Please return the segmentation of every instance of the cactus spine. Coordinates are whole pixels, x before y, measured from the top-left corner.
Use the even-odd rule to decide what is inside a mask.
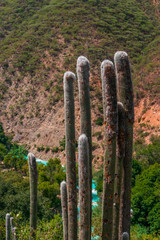
[[[88,140],[85,134],[83,134],[79,137],[78,152],[79,174],[79,240],[84,240],[84,239],[88,240],[91,239],[90,236],[90,201],[89,203],[90,195],[89,166],[89,155]]]
[[[6,215],[6,240],[10,240],[11,238],[10,234],[11,232],[10,219],[10,215],[8,212]]]
[[[64,96],[65,118],[65,139],[66,161],[66,165],[67,183],[67,187],[68,209],[68,239],[71,240],[77,240],[77,193],[76,174],[76,170],[75,149],[75,128],[74,107],[74,99],[73,82],[75,79],[75,75],[71,72],[66,72],[64,75]]]
[[[89,199],[90,205],[90,229],[91,229],[91,225],[92,207],[92,146],[91,127],[91,117],[90,102],[89,83],[89,78],[90,74],[89,72],[90,68],[88,59],[86,57],[82,56],[80,56],[77,61],[77,69],[78,83],[79,93],[80,113],[80,128],[81,134],[85,133],[88,139],[89,149],[89,172],[90,192],[90,201]],[[90,239],[91,237],[91,230],[90,231]]]
[[[118,127],[117,146],[117,156],[115,170],[115,178],[114,195],[114,199],[113,218],[113,240],[118,240],[119,230],[120,207],[120,203],[123,196],[122,187],[122,176],[124,175],[123,166],[123,162],[125,154],[125,112],[122,103],[118,102]]]
[[[62,211],[63,227],[63,238],[64,240],[68,240],[68,214],[67,199],[67,185],[65,181],[61,182],[60,190],[61,194],[61,201]]]
[[[125,146],[124,168],[124,184],[123,188],[125,189],[123,199],[123,203],[122,220],[121,218],[122,224],[122,232],[127,232],[130,236],[130,220],[131,198],[131,181],[132,159],[133,137],[133,131],[134,113],[133,92],[133,90],[131,74],[129,61],[127,53],[119,51],[115,54],[115,55],[114,59],[117,79],[118,97],[118,101],[122,102],[123,105],[126,112],[126,118],[125,123],[126,127]]]
[[[35,239],[36,239],[36,235],[37,219],[37,188],[38,174],[36,162],[35,156],[31,153],[29,153],[28,156],[29,169],[30,183],[30,240]]]
[[[113,63],[108,60],[102,61],[101,69],[102,87],[104,108],[105,130],[105,142],[106,146],[104,164],[103,187],[102,211],[102,240],[107,239],[112,240],[113,210],[113,204],[114,182],[115,167],[116,155],[116,146],[117,124],[117,108],[116,85],[116,81],[114,67]]]

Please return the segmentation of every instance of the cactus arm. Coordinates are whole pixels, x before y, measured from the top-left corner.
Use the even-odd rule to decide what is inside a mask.
[[[124,193],[123,202],[123,210],[122,217],[123,215],[122,224],[122,232],[128,232],[129,236],[130,234],[130,219],[131,197],[131,190],[132,160],[133,138],[133,131],[134,113],[133,92],[131,73],[129,61],[127,53],[123,52],[117,52],[114,57],[116,72],[117,81],[118,95],[118,101],[122,102],[123,105],[126,112],[126,118],[125,122],[126,126],[126,132],[125,141],[126,145],[125,147],[124,168],[124,189],[125,189]]]
[[[75,128],[74,107],[74,97],[73,82],[75,79],[75,75],[71,72],[66,72],[64,75],[64,96],[65,118],[65,139],[66,161],[66,168],[67,184],[67,188],[68,210],[68,238],[71,240],[77,240],[77,191],[76,174],[76,170],[75,149]]]
[[[122,103],[118,102],[118,127],[117,146],[117,152],[116,150],[117,156],[115,170],[115,175],[114,194],[114,199],[113,218],[113,235],[112,239],[115,240],[117,240],[119,235],[119,226],[121,223],[119,222],[120,216],[120,203],[123,195],[122,188],[122,184],[123,166],[123,162],[125,154],[125,111]]]
[[[68,240],[68,214],[67,199],[67,185],[65,181],[61,182],[60,190],[61,194],[61,201],[62,211],[63,227],[63,238],[64,240]]]
[[[38,174],[36,162],[35,156],[31,153],[29,153],[28,156],[29,171],[30,183],[30,240],[34,239],[35,240],[36,238],[37,219],[37,188]]]
[[[8,212],[6,215],[6,240],[10,240],[11,238],[10,234],[11,230],[10,221],[10,215]]]
[[[84,240],[84,239],[88,240],[91,239],[90,236],[90,204],[89,200],[90,196],[90,191],[89,172],[89,152],[88,139],[85,134],[83,134],[79,137],[78,152],[79,174],[79,240]]]
[[[89,172],[90,192],[90,230],[91,228],[92,206],[92,146],[91,127],[91,115],[90,102],[89,83],[89,78],[90,74],[89,72],[90,68],[88,59],[86,57],[82,56],[80,56],[77,60],[77,69],[78,83],[79,93],[80,113],[80,128],[81,134],[85,133],[88,139],[89,147]],[[90,234],[91,236],[91,231]]]
[[[114,182],[115,167],[116,155],[116,146],[117,124],[117,106],[116,85],[116,81],[114,67],[113,63],[108,60],[104,60],[101,65],[101,74],[102,82],[103,101],[104,107],[102,108],[106,111],[104,112],[105,128],[105,149],[106,147],[105,154],[104,164],[103,185],[103,189],[102,210],[102,240],[112,239],[113,212],[113,204]]]

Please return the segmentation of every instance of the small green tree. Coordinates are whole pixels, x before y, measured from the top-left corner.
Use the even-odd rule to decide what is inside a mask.
[[[4,160],[5,167],[10,168],[14,168],[16,170],[21,170],[24,165],[26,165],[27,161],[26,160],[23,156],[17,156],[13,154],[9,153],[10,154],[5,155]]]
[[[26,157],[28,153],[28,152],[24,146],[22,145],[20,145],[13,143],[9,152],[11,154],[13,154],[17,156],[25,156]]]
[[[65,181],[65,172],[63,172],[63,167],[62,169],[61,163],[59,158],[54,158],[56,159],[50,159],[48,162],[47,166],[45,166],[41,164],[38,166],[39,178],[39,183],[38,188],[42,193],[43,196],[49,198],[51,201],[51,205],[50,207],[54,208],[54,211],[56,211],[56,207],[58,210],[60,207],[60,199],[56,196],[60,195],[60,184],[64,179]]]

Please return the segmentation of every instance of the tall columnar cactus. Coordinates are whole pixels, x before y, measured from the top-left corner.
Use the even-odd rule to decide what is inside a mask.
[[[76,170],[75,149],[75,127],[74,106],[74,98],[73,83],[75,79],[75,75],[71,72],[66,72],[64,75],[64,96],[65,118],[65,139],[66,161],[66,165],[67,187],[68,209],[68,239],[71,240],[77,240],[77,191],[76,174]]]
[[[13,240],[16,240],[17,238],[17,228],[15,226],[13,229]]]
[[[114,66],[112,62],[108,60],[102,61],[101,70],[102,86],[104,110],[105,130],[105,148],[106,148],[105,152],[104,167],[103,184],[103,188],[102,211],[102,240],[112,239],[113,214],[113,205],[114,183],[115,166],[116,156],[116,147],[117,125],[117,107],[116,84],[116,80]]]
[[[117,146],[117,156],[115,170],[114,197],[113,219],[113,235],[112,239],[115,240],[121,239],[117,237],[119,237],[119,227],[120,209],[120,203],[123,196],[122,187],[121,187],[123,183],[122,184],[124,173],[123,166],[123,162],[125,154],[125,111],[122,103],[118,102],[118,127]]]
[[[36,239],[36,235],[37,221],[37,188],[38,174],[36,162],[35,156],[31,153],[29,153],[28,156],[29,171],[30,183],[30,240],[32,240]]]
[[[61,195],[61,201],[62,211],[63,227],[63,240],[68,240],[68,212],[67,197],[67,185],[65,181],[64,181],[62,182],[61,183],[60,189]]]
[[[11,232],[10,219],[10,215],[8,212],[6,215],[6,240],[10,240],[11,238]]]
[[[14,231],[13,233],[14,225],[14,220],[13,222],[14,218],[12,216],[10,219],[10,223],[12,236],[13,240],[14,238]]]
[[[79,173],[79,240],[87,240],[91,239],[90,234],[90,201],[89,203],[90,195],[90,188],[89,169],[89,152],[88,139],[85,134],[82,134],[79,138],[78,149],[78,153]]]
[[[131,182],[131,164],[132,152],[133,130],[134,113],[133,98],[133,91],[128,58],[126,52],[116,52],[115,57],[116,75],[113,63],[106,59],[101,66],[102,89],[105,130],[105,154],[104,167],[103,188],[102,211],[102,240],[125,240],[129,239],[130,225],[130,204]],[[91,132],[91,115],[90,108],[89,85],[89,61],[82,56],[77,59],[77,70],[79,90],[81,129],[81,135],[79,139],[79,189],[80,211],[79,239],[91,239],[91,195],[92,173],[91,169],[92,165]],[[75,154],[75,138],[74,115],[74,105],[73,82],[75,78],[74,73],[68,72],[64,74],[64,90],[65,110],[66,132],[67,185],[68,209],[68,240],[77,240],[77,210],[76,187]],[[119,101],[117,105],[116,77],[117,77],[118,97]],[[66,217],[67,220],[67,212]]]
[[[80,56],[77,61],[77,71],[78,83],[79,93],[80,113],[80,128],[81,134],[86,134],[89,144],[89,172],[90,192],[90,201],[89,199],[90,205],[90,228],[91,230],[91,226],[92,206],[92,147],[91,128],[91,119],[90,100],[89,84],[89,80],[90,72],[89,74],[90,69],[89,62],[87,58],[83,56]]]
[[[122,232],[128,232],[129,236],[130,234],[130,220],[131,198],[131,179],[132,161],[133,131],[134,113],[133,92],[131,73],[129,61],[127,53],[119,51],[115,55],[114,59],[115,63],[116,74],[117,80],[118,100],[122,103],[126,112],[126,118],[125,122],[126,126],[125,147],[124,168],[124,191],[123,202],[122,223]]]

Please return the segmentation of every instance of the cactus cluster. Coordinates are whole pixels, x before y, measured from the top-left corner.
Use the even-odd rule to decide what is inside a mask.
[[[133,100],[133,89],[128,55],[124,52],[116,52],[114,59],[114,64],[108,60],[103,61],[101,66],[102,91],[104,116],[105,136],[105,150],[104,163],[103,186],[102,211],[102,234],[101,236],[103,240],[118,240],[129,239],[130,231],[130,218],[131,196],[131,168],[133,136],[134,109]],[[75,75],[71,72],[66,72],[64,76],[64,94],[66,141],[66,165],[67,183],[62,181],[61,188],[61,194],[64,240],[91,240],[92,192],[92,150],[91,127],[91,114],[90,105],[89,84],[90,68],[88,59],[80,55],[77,61],[77,72],[79,93],[80,113],[80,122],[81,134],[79,138],[78,149],[79,183],[79,238],[77,235],[78,230],[77,221],[77,190],[76,173],[75,168],[76,164],[75,153],[75,137],[74,114],[74,102],[73,83],[75,79]]]
[[[11,239],[15,240],[17,239],[16,234],[17,229],[18,228],[14,227],[14,218],[9,215],[11,214],[7,213],[6,216],[6,240],[11,240]]]
[[[29,171],[30,187],[30,240],[36,240],[37,218],[37,192],[38,174],[36,160],[35,156],[31,153],[29,153],[28,156]],[[17,237],[16,231],[17,233],[17,229],[18,228],[14,227],[14,221],[13,216],[12,218],[8,212],[6,215],[6,240],[11,240],[11,239],[15,240],[17,239],[16,235]]]
[[[104,121],[105,131],[105,151],[104,162],[103,185],[102,212],[102,240],[129,240],[130,234],[130,219],[131,197],[131,177],[133,134],[134,111],[133,98],[133,89],[128,55],[124,52],[116,52],[114,59],[114,64],[108,60],[103,61],[101,65],[102,92],[103,100]],[[65,118],[65,140],[66,162],[66,170],[67,182],[63,181],[60,188],[61,196],[62,213],[63,221],[63,236],[64,240],[91,240],[92,212],[92,152],[91,117],[89,83],[90,69],[89,62],[87,58],[80,56],[77,61],[77,72],[79,92],[80,114],[80,130],[81,134],[79,138],[78,146],[79,198],[79,227],[78,229],[77,192],[76,169],[75,144],[75,127],[74,104],[74,82],[76,78],[74,73],[68,71],[64,75],[64,96]],[[35,156],[29,152],[28,157],[30,181],[30,240],[36,240],[37,216],[37,187],[38,175]],[[10,240],[12,235],[12,239],[16,240],[16,229],[13,223],[13,218],[10,217],[10,214],[6,214],[6,240]]]

